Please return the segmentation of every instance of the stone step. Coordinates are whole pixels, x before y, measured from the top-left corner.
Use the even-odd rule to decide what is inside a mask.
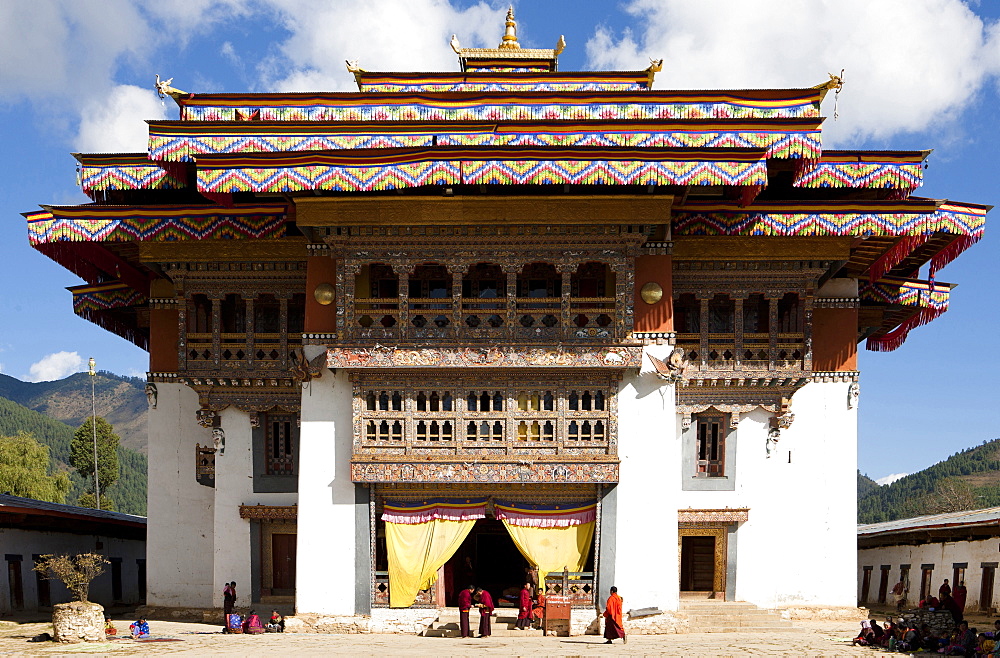
[[[745,614],[716,614],[694,613],[687,613],[688,620],[711,621],[715,621],[722,623],[727,621],[742,620],[746,619],[751,620],[781,620],[780,614],[760,611],[761,612],[749,612]]]
[[[723,626],[712,628],[702,628],[691,632],[714,633],[757,633],[780,632],[803,632],[807,629],[793,626],[783,627],[766,627],[744,626],[737,627],[735,626]]]
[[[499,628],[493,626],[491,636],[498,637],[542,637],[544,633],[540,630],[531,629],[520,631],[515,629]],[[452,628],[445,628],[437,627],[435,628],[428,628],[423,635],[427,637],[439,637],[456,638],[460,637],[460,630],[458,627]],[[478,626],[472,628],[473,634],[478,637]]]

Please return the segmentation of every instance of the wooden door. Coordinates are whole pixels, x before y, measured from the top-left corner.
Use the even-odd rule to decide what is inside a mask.
[[[296,571],[296,534],[272,534],[272,593],[279,595],[294,595]]]
[[[988,613],[993,605],[993,595],[995,572],[995,567],[985,565],[982,569],[982,577],[979,612]]]
[[[715,536],[689,536],[682,537],[681,558],[681,591],[702,591],[709,592],[714,591],[715,573]]]
[[[867,602],[869,594],[871,582],[872,568],[868,567],[863,569],[863,578],[860,599],[860,603],[863,604]]]
[[[881,571],[878,595],[878,604],[885,604],[888,590],[889,572],[890,571],[889,567],[883,567],[879,570]]]
[[[23,587],[21,569],[21,560],[7,560],[8,570],[9,596],[10,605],[13,610],[23,610],[24,606]]]

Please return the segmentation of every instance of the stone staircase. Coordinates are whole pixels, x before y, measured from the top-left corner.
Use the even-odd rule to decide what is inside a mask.
[[[681,600],[679,610],[688,616],[690,624],[690,632],[696,633],[723,632],[727,633],[742,632],[754,633],[759,632],[799,632],[805,630],[793,625],[790,621],[781,619],[780,613],[772,610],[761,609],[750,603],[700,600],[696,601],[687,601]]]
[[[542,637],[543,631],[532,628],[524,630],[517,630],[515,626],[517,615],[516,609],[506,608],[497,608],[492,621],[491,629],[493,637],[528,637],[533,636]],[[427,637],[460,637],[460,616],[457,608],[442,608],[437,620],[428,626],[422,634]],[[470,613],[470,629],[475,637],[478,637],[479,613],[474,608]]]

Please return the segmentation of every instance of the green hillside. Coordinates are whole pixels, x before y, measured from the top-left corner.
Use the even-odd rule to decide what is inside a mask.
[[[0,373],[0,396],[76,428],[92,413],[91,378],[86,372],[74,374],[60,380],[34,383],[22,381]],[[96,412],[114,426],[117,434],[121,437],[123,446],[145,454],[147,441],[146,421],[147,415],[147,401],[144,392],[144,381],[137,378],[120,376],[100,370],[93,381],[96,404]]]
[[[20,431],[29,432],[40,443],[49,447],[52,471],[61,469],[69,471],[72,485],[67,501],[71,504],[75,503],[84,489],[84,481],[68,464],[71,439],[75,428],[65,423],[53,419],[6,398],[0,397],[0,435],[14,436]],[[147,469],[147,460],[145,455],[121,445],[118,450],[120,466],[119,480],[106,492],[101,492],[114,500],[117,511],[141,515],[146,515]]]
[[[858,523],[874,523],[921,515],[988,507],[1000,506],[1000,439],[995,439],[957,453],[947,459],[918,472],[906,476],[888,485],[871,487],[871,480],[859,472],[858,477]]]

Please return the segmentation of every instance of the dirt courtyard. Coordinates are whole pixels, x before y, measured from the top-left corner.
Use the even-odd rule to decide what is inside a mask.
[[[497,637],[469,640],[398,635],[334,635],[302,634],[222,635],[218,626],[203,624],[149,620],[152,638],[166,641],[135,641],[126,638],[98,644],[61,645],[52,642],[32,643],[27,640],[41,632],[51,632],[51,625],[43,623],[0,621],[0,656],[51,656],[81,653],[107,655],[277,655],[434,656],[457,656],[479,654],[550,656],[615,655],[726,656],[760,655],[831,656],[875,656],[888,655],[870,649],[851,646],[850,640],[857,632],[858,624],[853,622],[796,622],[797,631],[766,633],[694,633],[679,635],[631,636],[626,645],[617,640],[613,646],[603,645],[603,638],[595,636],[571,637]],[[120,635],[127,636],[129,621],[115,619]]]

